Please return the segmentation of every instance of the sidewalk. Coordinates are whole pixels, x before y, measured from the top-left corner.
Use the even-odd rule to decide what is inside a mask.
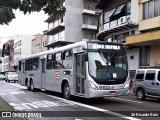
[[[4,100],[0,95],[0,116],[2,116],[2,112],[10,112],[15,111],[12,106],[11,106],[5,101]],[[0,117],[0,120],[25,120],[22,118],[16,118],[18,117],[12,118],[4,118]]]

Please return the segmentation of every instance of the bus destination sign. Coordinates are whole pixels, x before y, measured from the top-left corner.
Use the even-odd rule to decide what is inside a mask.
[[[106,44],[108,45],[104,44],[99,44],[89,43],[88,45],[88,49],[103,49],[116,50],[120,50],[121,46],[119,45],[110,45]]]

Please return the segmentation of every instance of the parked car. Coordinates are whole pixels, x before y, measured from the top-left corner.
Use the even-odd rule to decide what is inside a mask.
[[[18,82],[18,74],[15,72],[7,72],[5,78],[6,76],[6,82],[15,81],[13,82]]]
[[[0,74],[0,80],[5,80],[5,78],[4,74]]]
[[[136,72],[136,73],[133,85],[134,86],[133,90],[135,95],[136,95],[137,99],[142,100],[146,99],[145,98],[145,97],[149,97],[158,98],[156,99],[160,100],[160,69],[138,69]]]

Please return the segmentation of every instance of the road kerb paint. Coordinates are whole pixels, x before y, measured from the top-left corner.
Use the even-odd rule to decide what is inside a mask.
[[[73,104],[74,104],[84,107],[94,110],[107,113],[108,114],[115,115],[116,116],[130,120],[142,120],[137,118],[127,116],[125,115],[114,112],[100,108],[88,105],[76,102],[67,100],[65,99],[50,95],[46,95],[55,99],[61,100],[72,103]]]

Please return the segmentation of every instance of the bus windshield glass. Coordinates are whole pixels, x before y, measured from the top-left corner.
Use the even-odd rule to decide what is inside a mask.
[[[128,74],[128,70],[127,57],[126,52],[124,47],[120,47],[118,50],[113,49],[111,50],[103,49],[96,51],[89,51],[88,54],[89,72],[92,78],[99,84],[109,85],[118,84],[122,84],[126,81]]]

